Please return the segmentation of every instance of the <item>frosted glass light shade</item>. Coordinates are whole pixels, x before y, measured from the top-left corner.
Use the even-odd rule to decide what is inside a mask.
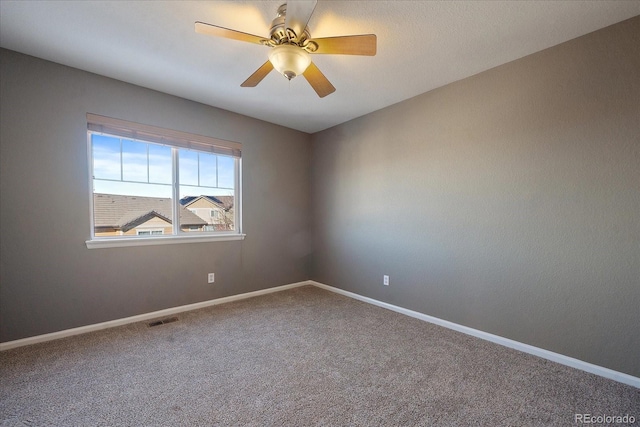
[[[304,72],[311,63],[310,55],[300,47],[292,45],[280,45],[273,48],[269,54],[269,59],[276,70],[290,80]]]

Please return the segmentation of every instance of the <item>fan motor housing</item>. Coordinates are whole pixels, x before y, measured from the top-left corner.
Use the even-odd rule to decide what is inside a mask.
[[[299,35],[285,25],[286,19],[286,9],[287,5],[283,4],[278,8],[276,17],[273,19],[270,30],[270,40],[263,40],[263,44],[273,47],[285,44],[295,45],[310,53],[316,51],[318,46],[315,42],[309,40],[311,37],[308,27],[305,27],[303,33]]]

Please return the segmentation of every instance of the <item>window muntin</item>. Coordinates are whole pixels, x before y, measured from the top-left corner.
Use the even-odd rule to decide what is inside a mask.
[[[177,235],[239,233],[239,167],[240,159],[234,156],[178,147],[137,139],[127,138],[89,130],[90,158],[93,194],[92,217],[92,238],[154,237],[165,238]],[[209,213],[213,207],[225,211],[224,221],[211,217]],[[192,204],[209,204],[204,209],[190,208]],[[173,218],[177,213],[178,221],[174,224]],[[203,218],[196,213],[203,211]]]

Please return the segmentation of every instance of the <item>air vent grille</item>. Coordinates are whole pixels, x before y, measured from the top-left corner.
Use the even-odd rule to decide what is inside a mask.
[[[161,319],[152,321],[148,323],[148,327],[153,327],[169,323],[171,323],[175,322],[179,320],[178,317],[171,317],[169,318]]]

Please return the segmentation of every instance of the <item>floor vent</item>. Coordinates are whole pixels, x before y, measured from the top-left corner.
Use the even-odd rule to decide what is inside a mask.
[[[153,321],[147,324],[150,327],[158,326],[164,324],[171,323],[175,322],[179,320],[177,317],[169,317],[171,318],[162,319]]]

